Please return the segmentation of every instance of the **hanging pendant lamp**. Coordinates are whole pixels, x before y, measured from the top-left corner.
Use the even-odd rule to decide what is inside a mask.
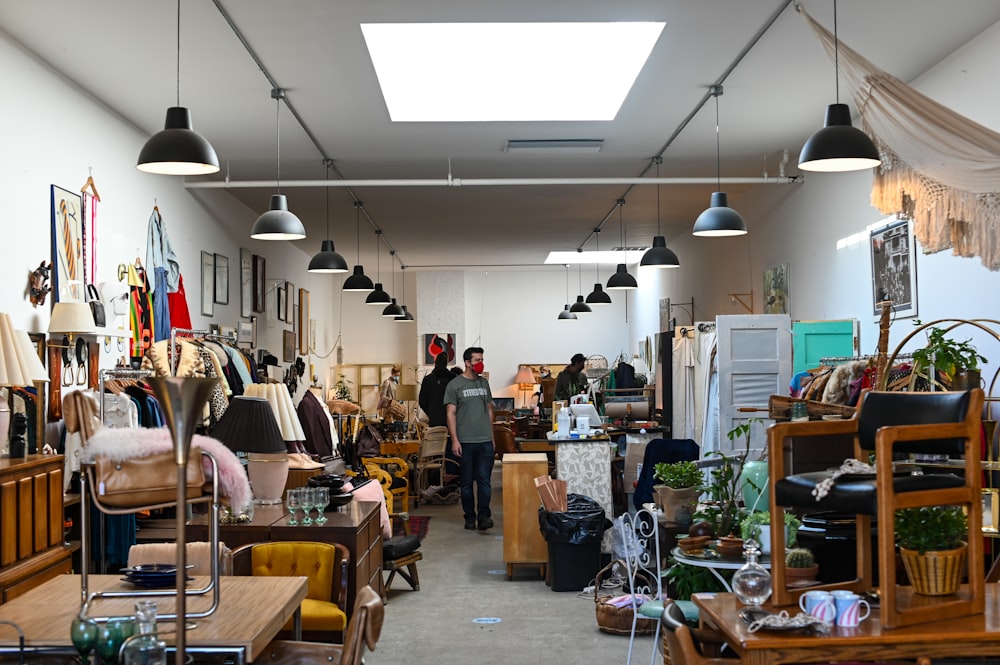
[[[203,137],[193,130],[190,109],[180,106],[180,0],[177,0],[177,106],[168,108],[163,130],[150,137],[142,147],[136,166],[138,170],[149,173],[171,175],[204,175],[218,172],[220,168],[218,157],[212,145]]]
[[[321,251],[312,257],[307,270],[311,273],[342,273],[347,271],[347,264],[345,260],[335,249],[334,242],[330,239],[329,187],[326,187],[326,239],[321,242]],[[327,159],[323,161],[326,167],[327,179],[329,181],[330,170],[332,160]]]
[[[261,240],[296,240],[306,238],[305,228],[299,218],[288,210],[286,195],[278,193],[271,196],[269,210],[261,215],[254,223],[251,233],[251,238]],[[271,95],[276,101],[277,168],[276,173],[276,183],[280,192],[280,126],[278,118],[280,111],[281,101],[284,97],[284,89],[276,88],[271,91]],[[346,272],[346,261],[344,269]]]
[[[374,284],[374,289],[367,297],[365,303],[371,305],[385,306],[391,303],[391,297],[384,289],[382,283],[379,281]],[[375,232],[377,239],[377,279],[380,279],[380,264],[381,238],[382,232],[378,228]]]
[[[709,208],[702,212],[696,220],[692,233],[696,236],[721,237],[728,236],[745,235],[747,231],[746,224],[738,212],[728,206],[727,197],[723,191],[716,191],[711,196]],[[717,189],[721,190],[721,155],[719,125],[719,103],[718,98],[723,92],[722,85],[713,85],[710,92],[715,97],[716,115],[717,171]]]
[[[394,318],[405,315],[401,306],[397,304],[397,299],[392,296],[390,304],[383,309],[382,316],[386,318]],[[395,251],[390,249],[390,256],[395,257]],[[392,284],[395,291],[394,276],[394,265],[393,267],[393,282]]]
[[[360,201],[356,200],[354,204],[356,211],[356,220],[358,256],[357,264],[354,266],[352,275],[346,279],[342,287],[344,291],[361,292],[371,291],[375,288],[372,280],[365,275],[363,267],[360,262],[360,211],[364,204]]]
[[[569,303],[569,265],[566,265],[566,288],[567,304],[564,305],[564,309],[558,315],[558,320],[577,320],[577,314],[573,312]]]
[[[679,259],[673,251],[667,248],[665,239],[660,230],[660,185],[657,181],[656,191],[657,195],[657,233],[653,239],[652,247],[646,251],[640,261],[640,267],[653,268],[674,268],[679,267]],[[659,166],[662,161],[661,157],[657,156],[652,159],[656,165],[657,180],[659,180]]]
[[[394,318],[395,321],[402,322],[407,322],[414,321],[414,317],[408,310],[405,304],[401,306],[402,314]],[[401,264],[402,290],[405,296],[405,272],[406,266]]]
[[[612,300],[609,294],[603,290],[602,284],[599,281],[594,284],[594,288],[590,294],[586,297],[586,304],[593,306],[597,305],[600,306],[612,304]],[[597,255],[600,256],[599,241],[600,227],[594,228]],[[595,272],[599,280],[600,267],[599,263],[595,263]]]
[[[571,306],[570,311],[574,313],[588,313],[592,312],[591,307],[586,303],[583,295],[582,294],[582,264],[578,264],[580,278],[580,282],[579,286],[581,294],[577,296],[576,302]]]
[[[627,270],[625,263],[619,263],[614,274],[609,279],[605,287],[610,290],[626,290],[637,289],[638,285],[635,279]],[[617,200],[620,226],[620,238],[622,250],[625,253],[625,238],[622,213],[622,209],[626,202],[623,198]]]
[[[850,110],[847,104],[839,103],[839,42],[837,30],[837,2],[834,0],[834,44],[836,87],[836,97],[837,103],[829,105],[826,110],[824,127],[809,138],[804,145],[800,153],[798,165],[801,170],[820,172],[845,172],[873,168],[881,163],[879,152],[871,138],[861,130],[852,126]]]

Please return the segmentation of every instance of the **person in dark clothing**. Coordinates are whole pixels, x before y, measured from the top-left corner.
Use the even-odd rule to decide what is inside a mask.
[[[586,358],[583,354],[577,353],[571,359],[571,363],[562,370],[557,377],[554,392],[554,399],[559,400],[568,400],[573,396],[585,391],[588,386],[588,379],[586,375],[583,371],[586,362]]]
[[[418,400],[421,410],[427,414],[429,426],[446,426],[446,412],[443,400],[446,385],[456,376],[447,367],[447,353],[441,352],[435,358],[435,365],[433,370],[422,379]]]

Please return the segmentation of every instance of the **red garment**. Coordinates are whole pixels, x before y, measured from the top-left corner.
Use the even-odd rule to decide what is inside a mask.
[[[178,289],[176,292],[168,292],[168,307],[170,314],[171,326],[175,328],[181,328],[192,329],[192,324],[186,299],[182,275],[180,275]]]

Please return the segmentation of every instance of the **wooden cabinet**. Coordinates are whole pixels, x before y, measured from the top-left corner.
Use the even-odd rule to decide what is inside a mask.
[[[541,503],[533,478],[548,475],[548,459],[546,453],[507,453],[502,459],[503,515],[503,560],[507,567],[508,578],[512,578],[514,565],[521,564],[538,565],[541,576],[545,577],[545,568],[548,561],[548,547],[541,534],[538,523],[538,509]]]
[[[23,459],[0,458],[0,602],[5,602],[37,586],[58,574],[70,572],[72,566],[71,557],[73,548],[63,544],[63,456],[30,455]]]

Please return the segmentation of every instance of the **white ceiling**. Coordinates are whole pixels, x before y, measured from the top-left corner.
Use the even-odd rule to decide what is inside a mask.
[[[276,107],[270,83],[226,21],[227,13],[315,138],[315,144],[284,106],[280,113],[281,180],[325,179],[324,155],[335,159],[335,179],[440,179],[453,178],[627,178],[653,174],[650,158],[662,152],[661,176],[715,177],[715,107],[708,94],[709,85],[722,81],[725,92],[720,99],[722,176],[777,175],[783,149],[790,153],[787,175],[799,175],[795,165],[802,142],[821,125],[826,105],[834,101],[834,67],[792,4],[782,0],[540,0],[427,0],[294,0],[183,0],[181,18],[180,102],[192,110],[195,128],[213,143],[224,171],[206,179],[274,180],[276,164]],[[616,119],[610,122],[444,123],[390,123],[358,25],[365,22],[602,21],[663,20],[667,25]],[[626,195],[623,216],[630,245],[648,243],[656,230],[656,187],[619,185],[481,187],[363,187],[330,189],[334,241],[351,264],[356,254],[353,192],[407,266],[540,264],[549,249],[575,249],[605,220],[602,248],[620,245],[615,200]],[[161,129],[166,108],[176,103],[176,3],[169,0],[103,0],[82,4],[68,0],[0,0],[0,28],[134,125],[151,134]],[[1000,19],[1000,3],[995,0],[840,0],[838,8],[839,38],[877,65],[905,81],[911,81]],[[688,233],[695,217],[705,208],[714,185],[662,186],[661,224],[668,239]],[[290,207],[306,224],[305,252],[314,253],[325,236],[325,188],[284,188]],[[603,138],[605,147],[598,154],[563,156],[517,155],[503,152],[506,139]],[[274,187],[230,190],[254,210],[265,211]],[[829,0],[807,0],[802,4],[820,22],[832,29],[833,3]],[[362,225],[362,258],[372,275],[375,258],[373,226]],[[764,185],[725,185],[731,205],[737,209],[746,189]],[[754,46],[751,42],[777,12],[777,19]],[[684,120],[709,99],[686,125]],[[757,220],[746,219],[752,234]]]

